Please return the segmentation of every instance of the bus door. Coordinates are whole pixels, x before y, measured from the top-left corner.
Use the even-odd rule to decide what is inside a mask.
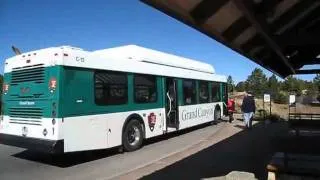
[[[221,99],[224,104],[223,107],[224,107],[223,109],[223,113],[226,117],[228,115],[228,111],[227,107],[228,101],[228,87],[226,83],[222,83],[222,99]]]
[[[177,81],[173,78],[166,78],[166,92],[165,90],[166,102],[165,106],[166,108],[166,121],[167,127],[174,128],[178,129],[179,125],[178,115],[177,96]]]

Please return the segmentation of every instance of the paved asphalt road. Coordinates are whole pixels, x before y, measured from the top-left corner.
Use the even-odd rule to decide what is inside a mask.
[[[53,179],[75,179],[79,180],[96,179],[109,179],[143,166],[174,153],[182,150],[213,134],[221,127],[223,123],[216,125],[202,125],[202,126],[181,132],[172,134],[149,140],[145,144],[143,148],[137,151],[129,153],[118,153],[117,149],[66,154],[62,157],[53,157],[47,154],[38,153],[19,148],[0,145],[0,180],[25,180],[44,179],[48,180]]]

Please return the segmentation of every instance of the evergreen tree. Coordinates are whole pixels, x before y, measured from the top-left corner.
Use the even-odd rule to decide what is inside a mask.
[[[229,92],[233,92],[234,90],[234,82],[231,76],[229,75],[227,79],[228,91]]]
[[[318,89],[320,92],[320,74],[317,74],[315,78],[313,79],[313,83]]]
[[[236,86],[236,90],[239,92],[247,91],[246,90],[246,82],[242,81],[240,81]]]
[[[247,83],[247,90],[248,90],[252,91],[255,96],[259,96],[261,97],[267,89],[267,84],[268,80],[266,76],[260,68],[255,68],[251,74],[252,75],[248,76]]]
[[[304,83],[303,81],[292,76],[290,76],[286,78],[283,84],[283,90],[287,91],[288,92],[295,92],[299,95],[303,94],[302,93],[302,90],[306,89],[304,87]]]
[[[280,85],[275,75],[273,74],[270,78],[269,76],[268,83],[268,88],[271,94],[275,94],[279,92],[280,88],[279,84]]]
[[[313,79],[313,83],[315,88],[317,92],[317,97],[318,95],[317,100],[320,101],[320,74],[317,74],[315,78]]]
[[[3,82],[3,75],[0,74],[0,91],[2,95]]]
[[[316,84],[311,81],[304,81],[304,89],[308,90],[307,91],[307,95],[310,96],[315,96],[317,93],[317,89]]]

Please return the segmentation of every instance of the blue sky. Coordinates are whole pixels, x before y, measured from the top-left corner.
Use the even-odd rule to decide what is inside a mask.
[[[92,0],[88,1],[58,0],[51,1],[37,0],[2,0],[0,6],[0,52],[1,74],[3,71],[3,60],[14,55],[10,47],[14,45],[24,52],[48,47],[64,45],[70,45],[80,47],[87,50],[95,50],[124,45],[129,44],[134,44],[202,61],[212,64],[215,68],[218,74],[231,75],[236,82],[245,80],[254,68],[259,66],[199,32],[160,12],[144,4],[137,0],[110,0],[104,1]],[[313,78],[312,74],[299,77],[309,80]],[[272,75],[266,70],[264,70],[267,75]]]

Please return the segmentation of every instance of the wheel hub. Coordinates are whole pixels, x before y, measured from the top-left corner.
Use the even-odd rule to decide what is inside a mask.
[[[129,144],[132,146],[136,145],[139,141],[140,139],[140,132],[138,128],[139,127],[134,126],[129,130],[128,134],[128,138],[127,136]]]

